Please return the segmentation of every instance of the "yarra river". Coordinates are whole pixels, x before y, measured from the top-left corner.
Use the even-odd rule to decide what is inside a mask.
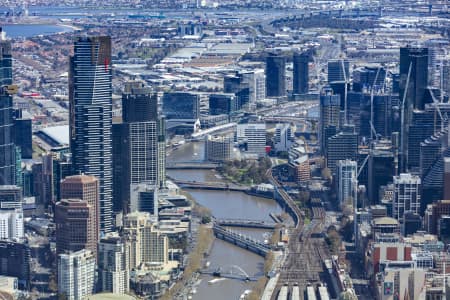
[[[205,207],[209,208],[214,217],[221,218],[237,219],[241,218],[267,221],[271,223],[270,213],[281,213],[282,211],[279,205],[273,200],[248,195],[241,192],[198,190],[187,190],[198,203]],[[211,250],[209,258],[211,268],[215,269],[219,267],[226,269],[233,265],[239,266],[250,276],[260,277],[264,275],[264,261],[262,257],[223,241],[216,239]],[[201,282],[196,288],[196,292],[193,296],[193,300],[205,300],[214,298],[214,300],[227,300],[238,299],[245,290],[251,289],[254,284],[236,280],[227,279],[211,284],[207,283],[213,278],[206,275],[201,277]],[[168,155],[167,161],[193,161],[204,160],[204,143],[200,143],[190,143],[183,145]],[[168,175],[173,178],[190,181],[221,181],[220,177],[212,170],[168,170]],[[235,229],[234,230],[263,241],[268,234],[267,230]]]

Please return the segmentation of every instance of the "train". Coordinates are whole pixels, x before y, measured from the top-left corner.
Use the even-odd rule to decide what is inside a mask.
[[[300,291],[299,286],[295,285],[294,285],[292,289],[291,300],[300,300]]]
[[[321,287],[320,285],[318,289],[319,295],[320,300],[328,300],[330,299],[327,288],[326,286],[322,285]]]
[[[285,286],[282,286],[278,295],[277,300],[288,300],[288,286],[284,285]]]
[[[306,293],[306,299],[309,300],[317,300],[317,299],[314,287],[312,286],[307,286]]]

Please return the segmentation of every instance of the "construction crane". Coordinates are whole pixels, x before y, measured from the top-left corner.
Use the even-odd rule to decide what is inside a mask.
[[[381,67],[380,65],[377,70],[376,75],[372,84],[371,89],[371,119],[370,123],[371,129],[371,140],[373,140],[373,134],[375,134],[375,138],[377,139],[377,134],[373,124],[374,122],[374,108],[373,110],[374,102],[373,104],[374,96],[374,87],[377,81]]]
[[[433,89],[429,89],[431,97],[432,97],[433,103],[438,114],[441,120],[441,131],[445,130],[444,129],[444,122],[448,120],[447,119],[446,117],[445,119],[441,111],[439,106],[440,102],[438,102],[434,94],[434,93]],[[442,95],[442,90],[441,93]]]
[[[405,112],[406,98],[409,87],[410,78],[412,69],[412,62],[410,62],[408,72],[405,89],[404,92],[401,105],[401,145],[400,149],[401,157],[401,163],[402,167],[401,170],[402,172],[405,168],[404,164],[408,161],[403,157],[408,155],[407,154],[404,148],[405,146],[405,116]]]
[[[342,70],[344,77],[344,86],[345,84],[344,91],[344,123],[346,124],[348,123],[347,116],[347,96],[348,90],[347,92],[348,86],[348,85],[350,82],[350,81],[347,76],[345,67],[344,60],[342,59],[340,60],[341,64]]]

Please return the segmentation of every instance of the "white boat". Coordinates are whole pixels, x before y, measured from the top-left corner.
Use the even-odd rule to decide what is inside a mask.
[[[214,284],[221,281],[225,280],[225,278],[215,278],[213,279],[209,281],[208,280],[208,284]]]

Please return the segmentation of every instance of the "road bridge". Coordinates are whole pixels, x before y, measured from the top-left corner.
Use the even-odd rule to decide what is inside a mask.
[[[269,246],[248,237],[244,235],[234,232],[223,227],[217,224],[214,224],[213,229],[214,234],[218,238],[255,253],[261,256],[265,257],[269,252],[271,250]]]
[[[255,220],[239,219],[217,219],[216,218],[215,223],[221,226],[234,227],[250,228],[271,229],[275,229],[276,224],[274,223],[268,223],[264,221]]]

